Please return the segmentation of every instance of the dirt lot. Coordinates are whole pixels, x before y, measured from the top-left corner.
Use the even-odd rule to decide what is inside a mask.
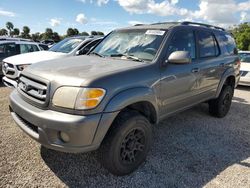
[[[236,90],[234,99],[230,113],[226,118],[222,119],[214,118],[208,115],[207,105],[203,104],[177,115],[167,119],[154,128],[154,144],[145,164],[137,171],[129,176],[121,177],[115,177],[102,168],[96,159],[97,152],[85,154],[67,154],[54,151],[42,147],[23,133],[15,124],[11,118],[8,111],[8,96],[11,90],[0,85],[0,187],[100,187],[221,187],[250,187],[250,88],[245,87],[241,87]]]

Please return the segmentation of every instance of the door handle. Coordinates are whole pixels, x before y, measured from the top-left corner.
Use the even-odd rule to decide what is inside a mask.
[[[193,73],[197,73],[201,70],[198,68],[194,68],[190,71]]]

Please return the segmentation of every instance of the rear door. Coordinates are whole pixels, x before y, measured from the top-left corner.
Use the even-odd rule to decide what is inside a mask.
[[[218,42],[213,33],[207,30],[199,30],[196,32],[197,34],[198,50],[198,54],[199,72],[198,82],[199,88],[199,96],[196,97],[200,99],[211,98],[211,95],[214,95],[219,83],[222,69],[225,63],[224,57],[221,54],[218,44]]]

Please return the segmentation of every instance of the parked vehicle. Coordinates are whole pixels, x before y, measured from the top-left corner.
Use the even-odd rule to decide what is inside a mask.
[[[51,39],[47,39],[49,40],[44,40],[40,42],[49,46],[53,46],[51,45],[55,44],[55,41]]]
[[[245,54],[245,55],[240,54],[241,57],[240,62],[241,60],[240,76],[241,74],[239,84],[240,85],[250,86],[250,52],[249,54]],[[242,53],[244,53],[243,51]]]
[[[33,42],[31,42],[21,39],[20,40],[12,38],[8,39],[9,38],[4,38],[2,37],[0,41],[0,76],[4,75],[3,74],[2,69],[2,60],[5,58],[19,54],[23,54],[25,53],[38,51],[45,50],[46,48],[44,44],[37,43]]]
[[[127,28],[115,30],[103,39],[88,56],[74,57],[49,61],[32,65],[22,72],[17,89],[10,94],[10,111],[13,118],[19,127],[31,137],[46,147],[56,150],[67,152],[86,152],[98,149],[101,162],[111,173],[118,175],[129,174],[139,167],[145,160],[150,147],[152,135],[152,127],[164,118],[203,102],[208,102],[210,114],[221,119],[229,112],[234,91],[239,79],[239,58],[233,37],[223,29],[214,26],[190,22],[180,23],[160,23],[149,25],[134,26]]]
[[[89,50],[99,42],[100,42],[102,38],[98,37],[70,37],[72,38],[67,38],[56,44],[51,48],[47,51],[43,51],[26,54],[17,55],[12,57],[7,58],[3,60],[3,72],[5,76],[2,78],[4,84],[9,87],[16,87],[18,78],[21,72],[25,68],[29,65],[32,64],[48,60],[57,59],[59,59],[67,57],[86,54]]]

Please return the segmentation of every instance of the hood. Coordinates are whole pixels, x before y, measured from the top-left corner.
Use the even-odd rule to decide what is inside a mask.
[[[17,55],[9,57],[3,60],[5,62],[10,63],[15,65],[30,64],[36,63],[39,62],[44,61],[61,58],[67,56],[68,54],[63,53],[59,52],[45,51],[37,51],[39,52],[34,52],[22,54]]]
[[[134,61],[117,59],[109,58],[100,58],[102,57],[83,55],[85,56],[79,56],[71,57],[59,60],[53,60],[39,63],[32,65],[28,67],[24,70],[23,74],[37,76],[35,77],[40,77],[49,81],[55,81],[64,85],[70,84],[71,85],[75,85],[79,86],[88,83],[84,81],[91,81],[97,78],[122,71],[134,68],[140,66],[148,65],[148,63],[138,62]]]
[[[240,70],[243,71],[250,71],[250,63],[249,62],[247,63],[241,62],[241,65]]]

